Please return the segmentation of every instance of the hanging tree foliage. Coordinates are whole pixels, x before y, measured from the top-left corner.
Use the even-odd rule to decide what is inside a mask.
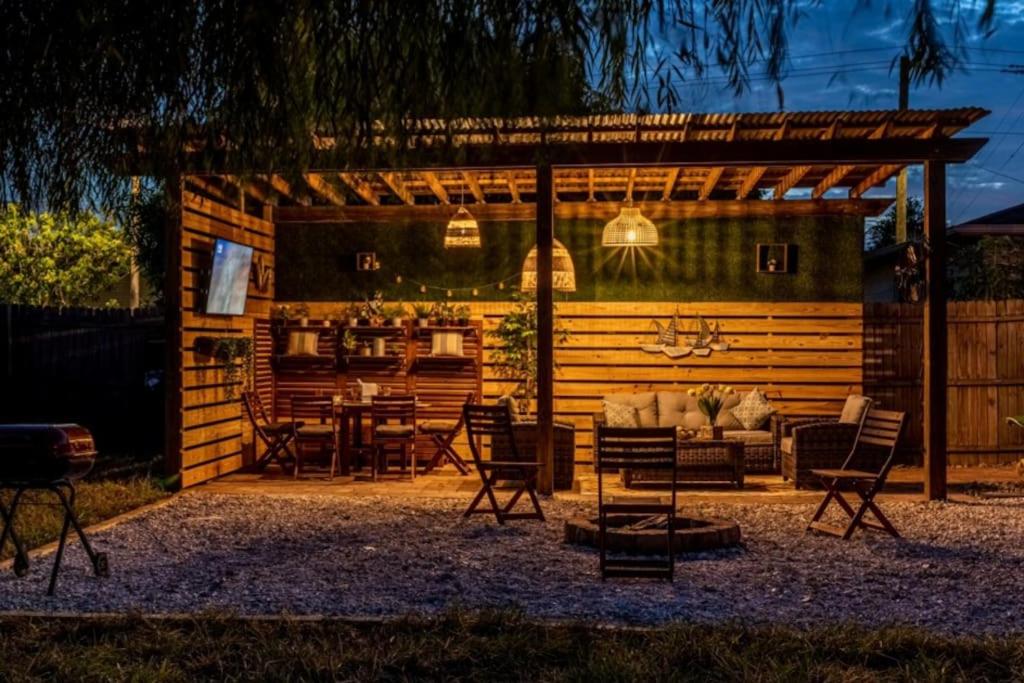
[[[243,0],[106,0],[69,5],[55,0],[10,0],[0,4],[0,25],[5,26],[0,98],[0,202],[15,200],[29,207],[77,209],[88,203],[110,210],[127,206],[125,175],[132,172],[167,179],[182,170],[187,150],[191,169],[275,170],[298,180],[314,159],[313,132],[335,138],[335,158],[317,161],[346,167],[345,151],[366,145],[375,130],[401,143],[410,120],[427,117],[545,115],[614,110],[672,110],[678,106],[680,91],[716,68],[724,72],[733,91],[744,91],[754,65],[779,87],[788,66],[788,38],[806,7],[794,0],[428,0],[337,0],[255,3]],[[965,17],[976,15],[981,30],[992,28],[997,0],[918,0],[906,22],[906,46],[915,79],[942,79],[959,61]],[[851,11],[893,11],[890,0],[851,4]],[[951,46],[939,30],[938,11],[955,18]]]

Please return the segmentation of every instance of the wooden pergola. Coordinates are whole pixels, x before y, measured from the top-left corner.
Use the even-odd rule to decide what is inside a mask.
[[[188,176],[186,182],[208,195],[244,208],[247,202],[260,202],[275,224],[355,221],[448,220],[453,204],[466,203],[478,220],[535,220],[538,252],[538,443],[547,478],[542,488],[550,491],[553,456],[553,317],[552,252],[555,218],[612,218],[623,202],[633,202],[650,218],[848,215],[879,215],[893,200],[865,196],[910,164],[924,166],[925,231],[932,252],[926,266],[927,298],[924,311],[925,423],[925,495],[932,500],[946,497],[946,307],[942,264],[945,258],[946,164],[967,162],[988,139],[954,136],[989,112],[975,107],[945,110],[842,111],[751,114],[674,114],[641,116],[619,115],[546,119],[420,121],[402,142],[402,167],[382,167],[368,148],[345,150],[347,169],[315,169],[298,178],[244,173]],[[179,301],[181,262],[169,268],[168,302]],[[383,149],[400,143],[382,135],[371,144]],[[317,147],[332,151],[334,140],[318,137]],[[170,320],[180,338],[182,321]]]

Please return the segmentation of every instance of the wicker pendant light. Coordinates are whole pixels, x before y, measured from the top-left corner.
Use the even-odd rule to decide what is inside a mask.
[[[478,222],[462,204],[450,220],[447,226],[444,239],[444,248],[481,248],[481,236]]]
[[[619,215],[605,225],[602,236],[602,246],[611,247],[637,247],[656,246],[659,241],[659,235],[656,226],[640,212],[640,209],[632,206],[621,207]]]
[[[570,255],[566,247],[556,238],[553,242],[552,265],[552,281],[554,290],[562,292],[576,292],[575,273],[574,266]],[[521,291],[535,291],[537,286],[537,249],[536,244],[528,254],[523,264],[521,286]]]

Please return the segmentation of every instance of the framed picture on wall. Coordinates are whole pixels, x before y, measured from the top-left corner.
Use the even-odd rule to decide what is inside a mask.
[[[785,243],[758,243],[756,247],[756,269],[758,273],[775,274],[785,274],[795,272],[796,262],[796,245]]]
[[[360,252],[356,254],[356,271],[374,271],[380,268],[375,252]]]

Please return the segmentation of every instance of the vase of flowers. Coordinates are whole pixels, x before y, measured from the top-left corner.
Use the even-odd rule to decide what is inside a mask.
[[[690,389],[687,394],[697,398],[698,409],[708,418],[708,424],[701,427],[700,434],[702,438],[721,440],[724,436],[724,430],[722,426],[715,424],[724,404],[726,397],[733,394],[734,390],[731,386],[719,385],[715,386],[705,383],[698,389]]]

